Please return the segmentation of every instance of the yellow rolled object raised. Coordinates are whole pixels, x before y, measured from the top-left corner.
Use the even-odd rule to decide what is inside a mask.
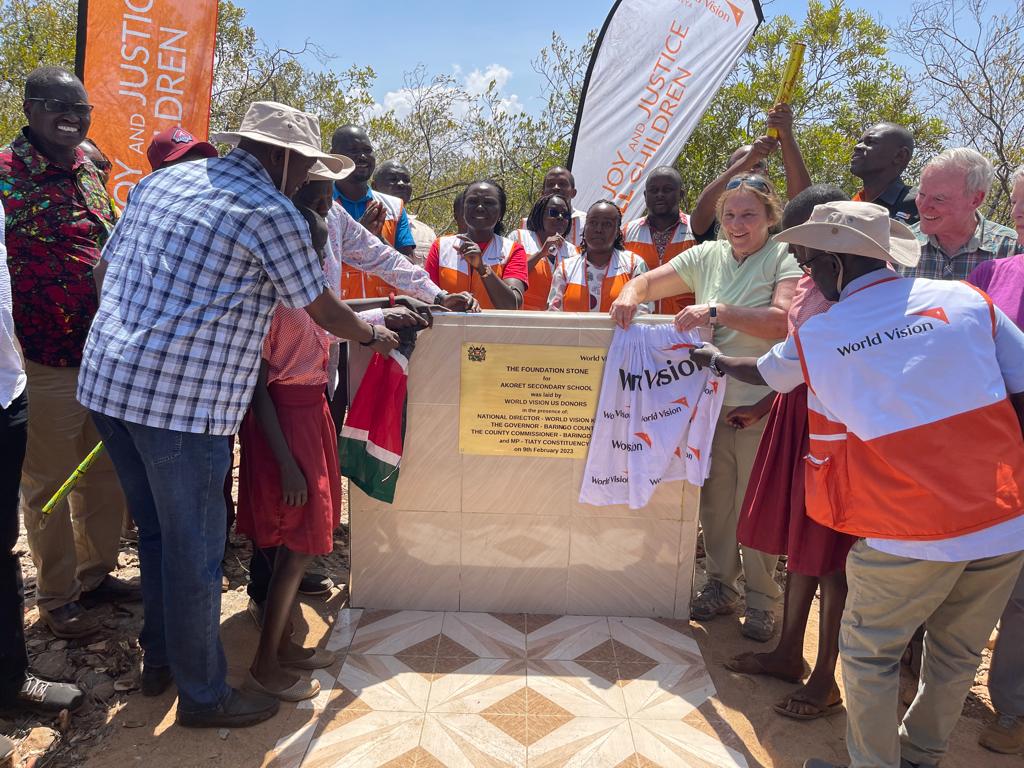
[[[794,41],[790,48],[789,56],[780,85],[775,104],[790,103],[795,87],[800,75],[806,46],[802,42]],[[767,132],[767,136],[778,139],[779,135],[777,129],[769,128]]]
[[[78,466],[71,475],[60,487],[52,497],[47,501],[42,510],[43,514],[49,515],[58,504],[65,499],[81,478],[88,470],[103,450],[103,443],[101,442],[94,447],[86,457]]]

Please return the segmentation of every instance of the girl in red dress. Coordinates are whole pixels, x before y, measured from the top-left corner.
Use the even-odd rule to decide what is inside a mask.
[[[315,323],[304,309],[277,305],[263,348],[263,358],[253,401],[240,429],[241,456],[237,526],[258,548],[278,547],[263,617],[263,631],[244,687],[290,702],[315,697],[320,687],[316,680],[305,681],[289,669],[311,670],[331,666],[336,655],[323,649],[306,649],[292,642],[290,616],[303,573],[313,556],[330,553],[333,545],[332,532],[340,521],[341,493],[336,433],[326,398],[328,352],[332,337]],[[322,255],[327,239],[326,221],[312,210],[299,208],[310,225],[314,248]]]
[[[797,683],[804,677],[803,645],[809,610],[819,585],[821,592],[818,652],[815,666],[806,683],[773,707],[779,714],[796,719],[811,720],[840,711],[842,701],[835,678],[840,624],[846,597],[845,559],[856,538],[823,527],[806,516],[804,489],[804,458],[809,450],[805,385],[790,392],[776,396],[756,456],[738,525],[737,538],[742,545],[771,554],[788,554],[783,626],[777,647],[769,653],[743,653],[726,663],[726,667],[737,672],[766,675]],[[815,205],[850,198],[835,187],[819,185],[810,187],[793,198],[784,211],[783,228],[805,223]],[[789,334],[809,318],[831,307],[807,275],[800,280],[789,314]]]

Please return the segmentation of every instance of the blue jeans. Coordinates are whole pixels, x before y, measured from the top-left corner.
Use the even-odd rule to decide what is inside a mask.
[[[93,412],[92,416],[118,474],[139,532],[139,553],[145,618],[140,638],[146,666],[170,666],[177,686],[181,711],[198,712],[216,709],[231,692],[226,682],[226,662],[220,638],[221,566],[225,543],[224,478],[230,464],[229,438],[152,428]]]

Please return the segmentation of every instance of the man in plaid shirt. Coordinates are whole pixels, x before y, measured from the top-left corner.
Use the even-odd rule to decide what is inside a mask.
[[[994,175],[991,163],[977,151],[969,148],[953,148],[942,152],[926,164],[923,170],[916,199],[921,221],[911,227],[922,246],[920,262],[916,267],[902,269],[903,274],[908,277],[963,281],[980,262],[1012,256],[1016,251],[1017,237],[1014,230],[986,219],[979,210],[990,188]]]
[[[288,198],[313,170],[340,178],[352,168],[351,160],[322,153],[317,118],[272,101],[252,103],[239,130],[213,138],[239,145],[229,156],[176,165],[148,176],[134,189],[129,203],[105,250],[100,305],[86,342],[77,399],[90,410],[123,485],[139,529],[145,622],[140,638],[144,652],[143,695],[159,695],[174,679],[179,693],[178,724],[195,727],[245,727],[274,715],[277,699],[232,689],[225,682],[226,663],[219,637],[221,577],[220,565],[225,541],[223,481],[230,459],[228,440],[237,430],[252,397],[262,346],[276,301],[306,309],[317,323],[334,334],[386,353],[397,346],[397,335],[386,327],[369,325],[329,291],[305,221]],[[402,308],[384,317],[392,327],[425,324],[420,317]],[[286,617],[274,617],[283,630]]]

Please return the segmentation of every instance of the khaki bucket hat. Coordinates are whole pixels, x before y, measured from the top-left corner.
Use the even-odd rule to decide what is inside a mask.
[[[355,167],[353,161],[347,157],[323,152],[319,123],[315,116],[277,102],[251,102],[238,130],[212,134],[209,140],[235,145],[243,138],[288,149],[309,158],[319,160],[310,173],[321,179],[338,180],[347,177]]]
[[[850,201],[838,201],[816,205],[806,223],[787,229],[773,237],[776,242],[795,244],[821,251],[859,255],[907,267],[916,267],[920,258],[920,244],[913,232],[905,225],[890,218],[888,210],[878,204]]]

